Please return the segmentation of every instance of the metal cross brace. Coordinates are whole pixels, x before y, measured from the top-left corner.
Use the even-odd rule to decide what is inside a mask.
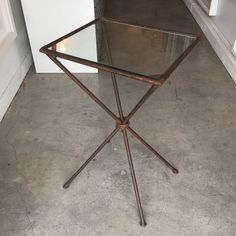
[[[66,182],[63,186],[65,189],[69,187],[72,182],[80,173],[96,156],[111,139],[120,131],[122,132],[125,146],[129,165],[130,170],[132,179],[132,182],[134,190],[137,203],[139,216],[140,220],[140,225],[145,226],[146,223],[143,211],[137,182],[132,158],[130,148],[127,132],[128,131],[143,144],[158,158],[168,167],[172,170],[173,173],[177,174],[178,170],[173,166],[163,157],[151,146],[135,131],[130,127],[130,120],[137,111],[153,93],[160,85],[152,85],[144,95],[134,107],[127,116],[124,116],[115,74],[111,72],[112,82],[114,90],[117,106],[119,114],[119,117],[114,114],[101,100],[97,97],[76,77],[59,61],[57,59],[53,54],[45,52],[50,59],[60,68],[85,92],[104,110],[114,119],[116,123],[116,127],[111,133],[98,147],[92,154],[70,178]]]

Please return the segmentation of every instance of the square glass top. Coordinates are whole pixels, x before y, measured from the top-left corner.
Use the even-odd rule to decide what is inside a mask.
[[[104,18],[99,18],[92,22],[49,44],[44,47],[50,52],[52,52],[57,56],[69,60],[75,61],[79,59],[78,63],[88,65],[97,68],[105,68],[110,71],[114,69],[119,72],[145,78],[151,80],[158,80],[164,77],[169,71],[174,69],[195,44],[198,38],[197,36],[189,34],[175,32],[143,26],[139,26],[120,22]]]

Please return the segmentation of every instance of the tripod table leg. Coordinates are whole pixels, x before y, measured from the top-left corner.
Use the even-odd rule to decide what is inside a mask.
[[[69,188],[69,187],[71,183],[85,167],[92,161],[95,157],[103,148],[113,137],[118,131],[120,129],[118,128],[114,129],[113,131],[103,142],[94,152],[82,165],[72,176],[63,186],[63,188]]]
[[[140,220],[140,225],[145,226],[146,224],[146,223],[143,212],[142,208],[141,201],[140,197],[137,183],[134,168],[132,158],[130,150],[128,138],[126,129],[124,129],[123,131],[122,129],[125,144],[128,160],[129,165],[131,174],[132,180],[133,185],[136,199],[138,207],[138,209]]]
[[[154,153],[156,157],[158,157],[161,161],[165,163],[165,165],[171,169],[173,173],[178,174],[178,170],[174,167],[163,157],[152,147],[138,134],[131,128],[129,126],[127,129],[129,130],[131,134],[135,137],[143,144],[152,152]]]

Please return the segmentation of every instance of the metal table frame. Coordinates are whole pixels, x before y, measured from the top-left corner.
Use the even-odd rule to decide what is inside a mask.
[[[70,33],[64,36],[41,48],[40,52],[44,53],[63,71],[86,93],[104,110],[108,113],[115,122],[115,128],[110,134],[98,147],[91,155],[72,176],[72,177],[67,180],[63,186],[65,189],[69,187],[72,182],[80,173],[96,156],[111,139],[120,131],[122,132],[132,179],[132,182],[137,203],[140,221],[140,225],[145,226],[146,223],[143,211],[137,182],[128,138],[127,131],[131,133],[136,138],[145,146],[175,174],[179,171],[162,156],[138,134],[135,130],[130,127],[130,120],[137,111],[154,92],[159,87],[168,79],[170,75],[181,62],[199,41],[200,37],[198,35],[195,42],[175,61],[163,75],[160,75],[160,79],[156,80],[149,78],[151,77],[144,76],[105,65],[68,55],[58,52],[50,50],[48,48],[68,37],[84,29],[93,24],[101,18],[98,18]],[[112,82],[117,106],[119,114],[119,116],[115,115],[100,99],[96,96],[75,76],[56,58],[61,58],[81,64],[93,67],[111,73]],[[119,93],[116,76],[116,74],[151,84],[151,86],[148,90],[130,112],[127,116],[124,115]],[[108,43],[106,41],[108,56],[111,63],[112,61]]]

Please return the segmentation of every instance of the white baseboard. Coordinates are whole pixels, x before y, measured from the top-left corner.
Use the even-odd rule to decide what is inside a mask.
[[[186,4],[195,19],[199,25],[209,41],[211,45],[224,65],[236,84],[236,59],[233,54],[232,51],[232,47],[221,32],[214,23],[211,19],[211,17],[207,16],[207,15],[196,2],[195,0],[183,0]]]
[[[8,86],[0,96],[0,121],[2,120],[6,112],[12,101],[18,90],[28,71],[33,62],[32,60],[31,51],[29,50],[24,59],[22,63],[14,75],[11,79],[10,84],[9,82]]]
[[[234,46],[232,52],[236,59],[236,42],[235,40]]]

